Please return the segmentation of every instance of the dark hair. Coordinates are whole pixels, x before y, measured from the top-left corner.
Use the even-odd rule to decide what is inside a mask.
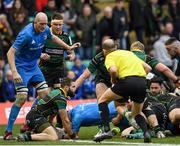
[[[153,77],[149,82],[149,86],[150,85],[153,83],[157,83],[161,85],[163,84],[163,80],[161,78],[157,77]]]
[[[59,20],[63,20],[63,18],[61,14],[62,13],[56,12],[52,15],[51,20],[55,19]]]
[[[72,81],[72,80],[66,77],[67,78],[63,78],[59,80],[59,81],[61,85],[61,87],[70,86]]]
[[[165,44],[166,45],[170,45],[174,42],[178,40],[174,37],[172,37],[166,41]]]

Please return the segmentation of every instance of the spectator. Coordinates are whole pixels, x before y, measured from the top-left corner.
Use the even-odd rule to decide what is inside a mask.
[[[27,15],[24,13],[17,13],[16,18],[13,20],[15,21],[14,25],[12,25],[13,30],[13,34],[14,38],[16,37],[21,30],[23,27],[24,29],[24,27],[27,23]]]
[[[35,0],[36,2],[36,8],[38,12],[42,11],[45,6],[47,6],[47,4],[48,0]]]
[[[9,21],[11,25],[13,32],[13,34],[14,38],[15,38],[21,29],[27,24],[28,19],[27,15],[28,17],[28,12],[24,7],[21,1],[22,0],[15,0],[13,5],[12,9],[9,14]]]
[[[35,0],[23,0],[22,2],[24,7],[26,7],[24,8],[31,11],[28,11],[29,21],[31,21],[31,18],[32,20],[35,15],[36,11],[37,11],[35,6],[36,4],[35,5]]]
[[[7,101],[14,102],[16,98],[15,99],[16,94],[15,87],[13,79],[12,71],[9,69],[9,71],[8,69],[5,75],[5,77],[3,83],[3,96],[6,102]]]
[[[64,21],[67,25],[68,29],[70,29],[71,30],[74,26],[76,21],[77,15],[75,10],[72,6],[72,4],[71,0],[67,0],[65,1],[64,2],[64,3],[61,7],[61,11],[63,11],[64,17]]]
[[[95,29],[96,23],[96,17],[92,14],[92,10],[90,6],[87,4],[85,5],[84,5],[82,13],[77,19],[76,24],[76,31],[77,39],[81,42],[82,46],[79,50],[80,57],[83,59],[88,59],[92,58],[93,52],[93,37],[94,39],[93,33]]]
[[[81,60],[80,57],[76,56],[75,60],[74,61],[74,65],[73,65],[71,70],[75,73],[75,77],[76,79],[82,74],[86,67],[84,66],[86,65],[83,65]]]
[[[97,50],[95,51],[99,52],[101,47],[101,43],[103,39],[103,37],[108,36],[111,38],[113,37],[113,31],[110,29],[109,28],[113,27],[112,14],[112,8],[108,6],[104,8],[103,13],[103,17],[102,17],[97,25],[96,37],[97,43],[96,41],[97,46],[96,48]]]
[[[75,73],[75,79],[77,79],[83,72],[86,68],[85,65],[83,65],[80,58],[78,57],[77,56],[74,62],[74,65],[73,65],[71,70]],[[77,90],[74,98],[72,99],[80,99],[84,97],[83,92],[83,85],[81,85]]]
[[[120,45],[120,49],[128,49],[129,47],[128,39],[129,41],[128,34],[129,32],[127,13],[124,7],[124,1],[122,0],[116,0],[115,7],[113,9],[113,29],[115,37],[114,39],[118,41]]]
[[[57,11],[56,5],[56,1],[54,0],[48,0],[47,5],[43,8],[43,12],[45,12],[48,18],[48,22],[50,22],[52,16],[55,11]]]
[[[161,63],[165,64],[167,66],[172,69],[173,65],[173,63],[165,47],[165,42],[169,39],[172,34],[173,30],[173,26],[171,22],[167,22],[164,27],[164,31],[163,34],[162,33],[160,37],[153,45],[154,57]]]
[[[2,56],[3,60],[7,61],[5,60],[7,60],[6,54],[11,44],[12,39],[12,35],[13,35],[12,31],[6,16],[5,14],[0,14],[0,36],[2,40],[2,49],[3,47],[2,52]]]
[[[78,2],[74,0],[74,2],[73,3],[76,8],[77,14],[80,15],[82,10],[83,10],[84,5],[89,5],[91,8],[93,16],[94,15],[98,14],[100,11],[100,9],[94,4],[98,1],[96,0],[80,0],[80,2]]]
[[[157,40],[158,35],[160,32],[160,25],[162,18],[162,10],[160,6],[158,4],[158,0],[148,0],[148,3],[144,10],[145,27],[146,38],[147,36],[148,38],[149,43],[152,43],[156,38]]]
[[[140,0],[134,0],[130,1],[129,11],[130,13],[130,25],[131,29],[130,27],[131,30],[135,30],[136,34],[137,40],[143,43],[144,41],[143,37],[144,27],[144,16],[143,14],[144,8],[141,3]]]
[[[93,80],[93,76],[91,75],[88,79],[87,78],[83,84],[83,99],[94,98],[96,98],[95,91],[96,86],[95,85],[95,81]]]
[[[3,2],[4,1],[0,0],[0,13],[3,13],[4,11]]]
[[[75,73],[72,71],[68,71],[67,74],[67,78],[72,79],[70,80],[75,80]]]
[[[169,0],[168,9],[168,11],[172,20],[173,20],[174,30],[176,31],[174,31],[175,33],[175,37],[180,40],[180,35],[179,37],[180,29],[180,2],[177,0]]]

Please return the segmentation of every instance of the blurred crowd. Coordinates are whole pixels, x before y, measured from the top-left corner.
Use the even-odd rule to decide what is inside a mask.
[[[112,38],[119,44],[119,48],[129,50],[131,44],[133,40],[138,40],[146,46],[145,52],[153,56],[161,62],[173,70],[178,65],[175,61],[171,59],[166,50],[164,45],[165,41],[169,39],[169,37],[175,37],[180,40],[180,0],[116,0],[109,2],[110,6],[99,7],[101,0],[0,0],[0,102],[11,101],[15,101],[15,89],[13,81],[12,73],[7,63],[6,54],[17,34],[27,23],[32,22],[36,13],[42,11],[46,13],[50,22],[52,14],[56,11],[60,12],[64,18],[64,22],[63,30],[69,33],[74,42],[80,41],[83,46],[75,51],[78,56],[74,62],[73,67],[67,69],[67,76],[73,79],[77,79],[87,66],[82,64],[82,60],[89,59],[89,60],[97,53],[101,50],[101,42],[106,38]],[[95,98],[94,89],[95,91],[95,84],[92,76],[80,88],[74,99],[89,98]],[[29,100],[32,100],[36,95],[34,89],[29,85]],[[177,69],[176,75],[180,74]]]

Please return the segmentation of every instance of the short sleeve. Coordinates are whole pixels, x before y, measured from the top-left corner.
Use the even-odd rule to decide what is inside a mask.
[[[28,40],[29,37],[28,36],[25,32],[20,32],[16,38],[12,46],[14,48],[18,51],[22,49],[29,41]]]
[[[145,57],[147,58],[146,61],[147,65],[148,64],[154,69],[159,62],[158,61],[158,60],[153,57],[149,56]]]
[[[98,63],[96,59],[94,57],[89,64],[88,67],[88,68],[91,73],[93,73],[97,70],[98,66]]]
[[[64,109],[66,109],[67,103],[68,102],[63,102],[62,100],[58,100],[57,99],[56,104],[59,110]]]
[[[109,53],[106,57],[105,61],[105,65],[108,71],[111,66],[115,66],[116,65],[113,59],[113,56],[110,54]]]

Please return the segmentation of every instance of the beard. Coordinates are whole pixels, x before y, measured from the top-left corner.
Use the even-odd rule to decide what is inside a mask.
[[[175,59],[178,58],[178,54],[173,55],[175,56],[171,56],[171,59]]]
[[[67,96],[72,97],[76,96],[74,95],[76,94],[72,91],[70,89],[67,93]]]

